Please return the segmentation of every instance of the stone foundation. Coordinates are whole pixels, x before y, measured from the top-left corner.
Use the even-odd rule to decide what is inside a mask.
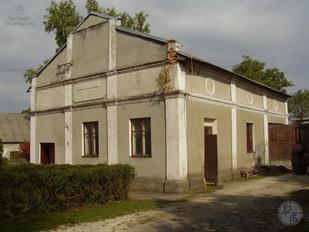
[[[205,187],[204,182],[202,177],[198,176],[190,176],[189,178],[178,180],[168,180],[156,178],[136,178],[133,183],[131,187],[132,192],[133,191],[155,192],[166,193],[182,193],[192,191],[201,191],[205,190]]]

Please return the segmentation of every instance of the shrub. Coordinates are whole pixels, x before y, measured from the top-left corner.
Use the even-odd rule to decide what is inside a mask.
[[[135,175],[134,168],[128,165],[108,165],[104,164],[96,165],[77,165],[73,166],[67,165],[46,165],[22,164],[15,166],[10,166],[0,169],[0,218],[11,218],[19,214],[26,213],[41,213],[81,206],[86,204],[95,203],[105,203],[109,201],[127,199],[129,188]]]
[[[2,166],[7,164],[7,160],[3,157],[3,144],[1,138],[0,141],[0,169],[1,167]]]

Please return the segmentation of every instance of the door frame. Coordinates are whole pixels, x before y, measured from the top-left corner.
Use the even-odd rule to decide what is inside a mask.
[[[206,184],[213,184],[217,185],[218,179],[218,162],[217,137],[217,120],[215,119],[205,118],[204,121],[203,134],[204,132],[204,164],[203,162],[204,168],[204,172],[203,174],[206,181]],[[212,148],[214,153],[215,157],[212,157],[211,162],[215,162],[214,163],[211,169],[211,172],[216,172],[214,173],[207,173],[208,170],[206,162],[210,160],[206,156],[211,154],[207,154],[207,146],[206,144],[208,140],[213,140],[214,143]],[[205,126],[206,127],[211,127],[211,134],[206,134]],[[207,138],[207,136],[212,137],[214,138]]]
[[[40,143],[40,163],[43,164],[55,164],[55,143],[47,143],[43,142],[45,143]],[[45,157],[47,161],[43,160],[42,156],[43,152],[45,153],[46,157]],[[48,153],[50,154],[46,154],[46,150],[47,148],[49,152]]]

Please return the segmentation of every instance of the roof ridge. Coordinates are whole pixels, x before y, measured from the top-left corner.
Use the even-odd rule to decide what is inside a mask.
[[[277,93],[278,94],[283,95],[287,97],[291,97],[292,96],[288,94],[275,89],[262,83],[256,81],[245,76],[239,74],[227,69],[211,63],[201,58],[194,56],[191,54],[187,52],[181,51],[177,51],[178,54],[185,56],[185,57],[194,59],[203,63],[208,64],[215,67],[227,72],[228,72],[241,78],[245,80],[258,85],[262,87],[267,88],[267,89]]]

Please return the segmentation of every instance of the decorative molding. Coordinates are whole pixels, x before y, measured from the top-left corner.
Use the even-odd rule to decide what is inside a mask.
[[[247,100],[250,105],[253,105],[253,102],[254,98],[252,93],[248,91],[246,91],[246,96]]]
[[[69,63],[61,63],[57,65],[57,67],[56,76],[66,74],[70,69],[73,64],[72,62],[67,62]]]
[[[272,105],[273,103],[273,108],[275,111],[276,113],[278,110],[279,106],[278,105],[278,101],[274,99],[273,98]]]
[[[87,81],[91,79],[104,78],[106,78],[108,74],[109,75],[115,75],[112,73],[116,72],[118,75],[126,73],[130,73],[133,72],[152,68],[157,67],[159,67],[166,64],[166,60],[162,60],[158,61],[145,64],[128,67],[124,68],[120,68],[109,71],[99,72],[69,79],[65,79],[60,81],[51,83],[52,84],[43,85],[36,88],[39,89],[46,89],[69,84]]]
[[[207,92],[211,95],[213,95],[215,92],[215,83],[213,79],[214,78],[209,77],[207,78],[206,79],[205,84]]]

